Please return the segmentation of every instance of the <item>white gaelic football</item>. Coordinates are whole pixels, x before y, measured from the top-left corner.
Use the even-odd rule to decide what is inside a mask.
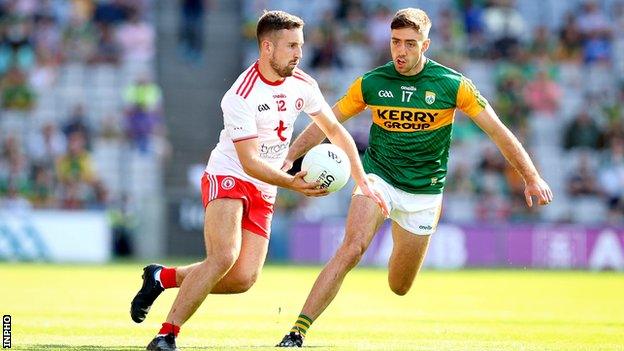
[[[327,188],[329,192],[334,192],[342,188],[347,182],[350,176],[350,162],[346,153],[340,148],[332,144],[321,144],[314,147],[307,152],[303,159],[301,169],[308,172],[303,179],[308,182],[313,182],[317,181],[321,184],[321,188]]]

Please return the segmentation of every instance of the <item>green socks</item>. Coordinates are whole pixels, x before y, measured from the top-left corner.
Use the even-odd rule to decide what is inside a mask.
[[[297,320],[294,325],[290,331],[293,332],[297,332],[303,337],[305,337],[307,332],[313,321],[310,318],[303,314],[300,314]]]

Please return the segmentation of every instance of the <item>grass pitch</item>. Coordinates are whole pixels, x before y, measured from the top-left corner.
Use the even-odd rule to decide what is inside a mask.
[[[409,294],[403,297],[393,295],[387,286],[385,270],[358,268],[350,274],[334,302],[309,331],[304,347],[319,350],[624,350],[624,273],[518,271],[422,271]],[[140,286],[141,263],[98,266],[71,266],[0,263],[0,313],[12,315],[12,347],[17,350],[142,350],[159,328],[175,296],[175,290],[166,291],[156,302],[145,322],[136,325],[129,317],[129,303]],[[209,296],[200,309],[182,329],[178,342],[181,350],[271,349],[291,327],[320,268],[312,267],[267,266],[255,286],[245,294]]]

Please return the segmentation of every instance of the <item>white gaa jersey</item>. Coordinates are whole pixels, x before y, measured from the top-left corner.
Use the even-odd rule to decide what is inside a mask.
[[[257,62],[241,74],[221,100],[225,128],[220,132],[219,142],[211,153],[205,172],[217,175],[230,175],[253,183],[262,193],[264,200],[274,204],[277,187],[254,178],[245,173],[238,158],[234,145],[235,142],[257,137],[259,157],[277,169],[281,168],[288,151],[295,121],[301,111],[311,115],[319,112],[326,103],[315,80],[298,68],[293,71],[293,75],[279,82],[270,82],[260,75]]]

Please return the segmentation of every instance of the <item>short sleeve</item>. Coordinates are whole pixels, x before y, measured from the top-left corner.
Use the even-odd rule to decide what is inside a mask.
[[[321,92],[317,83],[313,81],[313,83],[308,84],[309,87],[306,101],[304,102],[303,111],[309,115],[314,114],[322,110],[323,105],[327,104]]]
[[[232,94],[226,94],[221,102],[221,107],[223,112],[224,126],[227,133],[234,142],[251,137],[257,136],[257,127],[255,119],[255,115],[247,103],[241,96]]]
[[[462,76],[457,95],[456,107],[459,109],[471,118],[474,117],[482,111],[484,110],[488,103],[486,99],[482,96],[472,82],[472,81]]]
[[[355,115],[359,113],[365,109],[367,105],[364,100],[362,90],[362,77],[359,77],[354,81],[348,89],[346,93],[337,103],[338,108],[341,113],[345,116],[350,117]]]

